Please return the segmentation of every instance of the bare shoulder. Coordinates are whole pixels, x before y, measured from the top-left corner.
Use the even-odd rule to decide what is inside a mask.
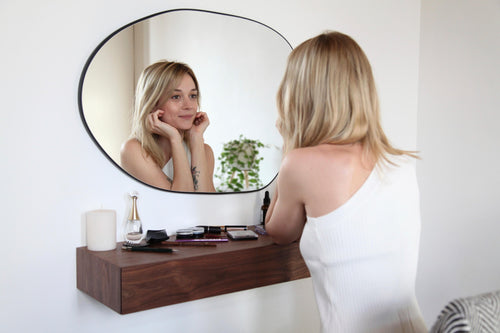
[[[296,172],[302,175],[307,174],[312,175],[316,175],[327,170],[329,174],[333,174],[338,173],[343,174],[347,171],[351,170],[353,165],[359,158],[359,152],[356,150],[342,146],[325,144],[311,147],[307,147],[295,149],[289,152],[284,159],[282,165],[283,171],[288,172]]]
[[[280,168],[280,173],[279,171],[280,178],[287,178],[289,177],[293,179],[297,176],[301,174],[310,166],[308,162],[308,157],[311,157],[311,152],[306,148],[297,148],[287,153],[283,159]]]
[[[311,166],[311,159],[315,160],[319,157],[319,153],[317,147],[307,147],[303,148],[298,148],[294,149],[287,153],[282,162],[282,167],[288,170],[293,170],[298,169],[307,168]]]
[[[209,172],[212,176],[210,177],[213,177],[214,168],[215,164],[215,160],[213,151],[210,145],[209,145],[205,143],[204,146],[205,155],[208,162]]]
[[[146,152],[141,143],[135,138],[131,138],[123,143],[120,152],[120,160],[121,166],[125,168],[128,171],[134,173],[138,170],[142,168],[146,165],[151,165],[151,166],[155,164],[152,158]]]
[[[296,172],[294,176],[300,181],[300,187],[303,194],[303,199],[308,216],[319,216],[332,211],[348,200],[360,187],[371,172],[372,166],[363,163],[363,147],[359,144],[345,145],[323,144],[317,146],[299,149],[291,154],[289,162],[296,164]]]
[[[127,154],[142,151],[143,149],[141,144],[137,139],[133,138],[131,138],[124,142],[121,147],[120,154]]]
[[[214,154],[212,149],[211,146],[205,143],[204,145],[204,149],[205,155],[211,166],[212,168],[214,165]]]
[[[209,154],[213,156],[213,151],[210,145],[205,143],[204,146],[204,147],[206,154]]]
[[[120,153],[120,157],[122,164],[135,160],[139,159],[140,160],[149,160],[149,156],[146,152],[141,143],[135,138],[131,138],[124,142],[121,147]]]
[[[318,173],[323,166],[324,162],[324,154],[317,146],[311,147],[297,148],[288,152],[282,161],[279,172],[278,179],[279,183],[295,190],[299,193],[306,194],[314,183],[310,181],[314,178],[318,176]]]

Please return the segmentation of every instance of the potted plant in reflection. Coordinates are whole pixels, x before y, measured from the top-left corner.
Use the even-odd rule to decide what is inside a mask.
[[[228,142],[223,145],[223,150],[218,158],[220,165],[217,169],[216,177],[221,180],[221,184],[217,187],[217,191],[231,191],[238,192],[251,189],[256,189],[263,186],[259,176],[260,162],[264,159],[259,154],[259,149],[266,146],[258,140],[249,139],[240,134],[239,138]]]

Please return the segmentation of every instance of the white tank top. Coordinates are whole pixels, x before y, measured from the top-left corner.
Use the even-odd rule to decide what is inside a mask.
[[[174,173],[173,160],[171,157],[169,160],[162,169],[162,170],[167,176],[170,180],[172,180],[174,176]],[[191,155],[190,150],[186,142],[184,141],[182,141],[184,149],[185,149],[188,159],[189,165],[191,165]]]
[[[415,296],[415,287],[420,231],[420,219],[419,194],[415,171],[412,162],[407,158],[394,158],[399,167],[385,165],[376,167],[362,186],[348,201],[336,210],[320,217],[308,217],[300,242],[301,252],[311,274],[321,320],[322,332],[371,332],[427,332]]]

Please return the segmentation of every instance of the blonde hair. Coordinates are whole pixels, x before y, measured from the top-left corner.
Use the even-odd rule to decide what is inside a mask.
[[[365,152],[370,154],[378,161],[380,157],[387,160],[387,154],[400,155],[405,154],[416,157],[415,153],[394,148],[389,142],[380,124],[379,103],[371,67],[366,56],[360,47],[350,36],[337,32],[325,32],[300,44],[289,56],[286,72],[277,94],[278,120],[277,125],[284,140],[284,149],[285,153],[295,148],[306,147],[327,143],[336,144],[347,144],[361,142]]]
[[[190,67],[183,63],[162,60],[147,67],[141,74],[136,88],[135,105],[132,121],[132,128],[131,137],[138,140],[147,154],[152,157],[156,164],[162,168],[167,161],[163,150],[159,147],[158,142],[159,136],[151,132],[147,125],[147,118],[149,114],[153,112],[172,94],[174,90],[180,83],[185,74],[190,75],[193,80],[198,91],[198,104],[200,95],[198,82],[194,73]]]

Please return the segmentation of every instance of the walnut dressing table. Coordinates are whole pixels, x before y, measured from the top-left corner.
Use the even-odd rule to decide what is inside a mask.
[[[122,249],[120,242],[115,250],[99,252],[90,251],[85,247],[76,248],[77,264],[77,288],[121,314],[125,314],[188,301],[310,277],[309,272],[301,256],[297,242],[287,245],[276,245],[268,235],[259,235],[258,240],[246,240],[218,242],[216,246],[171,246],[176,251],[169,253],[133,252]],[[167,245],[160,245],[164,247],[171,247]]]

